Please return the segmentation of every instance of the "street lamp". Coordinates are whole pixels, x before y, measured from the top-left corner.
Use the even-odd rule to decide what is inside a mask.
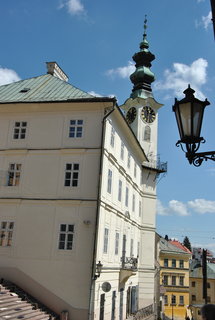
[[[100,276],[102,269],[103,265],[100,260],[96,265],[96,271],[94,277],[95,280],[100,277]]]
[[[215,161],[215,151],[197,153],[201,142],[203,143],[205,142],[204,138],[200,136],[204,111],[205,107],[210,104],[208,100],[202,101],[194,97],[194,91],[188,84],[188,88],[184,91],[185,96],[186,97],[179,101],[175,98],[175,103],[173,106],[173,110],[175,113],[177,123],[180,136],[180,140],[176,144],[176,146],[181,146],[182,150],[186,153],[186,156],[190,164],[198,167],[202,164],[203,160],[211,160]],[[186,150],[184,147],[185,144]]]

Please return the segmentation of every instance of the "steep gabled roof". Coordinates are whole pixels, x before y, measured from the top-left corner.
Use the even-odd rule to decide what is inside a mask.
[[[175,240],[170,240],[170,243],[186,252],[190,254],[192,254],[192,252],[181,243],[179,241]]]
[[[36,77],[11,83],[6,85],[0,86],[0,103],[26,102],[38,102],[59,101],[63,101],[83,99],[96,99],[96,97],[85,92],[62,80],[56,77],[49,74],[46,74],[41,76]]]
[[[182,254],[190,254],[190,252],[188,252],[181,248],[171,243],[171,241],[168,241],[163,238],[161,238],[160,241],[160,251],[164,253]]]

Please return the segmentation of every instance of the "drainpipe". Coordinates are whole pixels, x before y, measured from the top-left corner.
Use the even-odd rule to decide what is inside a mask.
[[[112,109],[105,115],[102,121],[102,125],[101,146],[100,162],[99,171],[99,182],[98,186],[97,207],[96,211],[95,232],[94,242],[93,253],[92,270],[91,277],[91,281],[90,294],[89,305],[88,320],[93,320],[94,308],[94,298],[95,286],[96,258],[97,248],[98,238],[98,234],[99,218],[99,214],[101,198],[102,175],[103,162],[104,154],[104,135],[106,124],[106,120],[109,116],[115,109],[115,104],[114,104]]]

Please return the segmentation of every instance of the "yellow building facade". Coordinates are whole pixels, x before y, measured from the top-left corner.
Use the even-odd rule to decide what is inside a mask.
[[[160,286],[162,286],[162,290],[163,294],[161,304],[162,314],[171,319],[178,320],[184,320],[189,313],[188,307],[190,303],[189,298],[189,261],[191,257],[191,252],[180,243],[177,241],[168,241],[161,237],[160,242],[160,252],[159,256],[160,264]]]
[[[190,275],[190,307],[192,311],[193,318],[196,320],[201,320],[201,317],[200,312],[201,308],[205,303],[205,299],[203,299],[203,283],[202,268],[199,263],[198,263],[193,262],[191,266]],[[210,303],[215,304],[215,264],[213,263],[207,263],[207,303]]]

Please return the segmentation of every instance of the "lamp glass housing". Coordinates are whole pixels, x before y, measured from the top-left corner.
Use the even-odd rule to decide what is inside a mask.
[[[189,87],[184,91],[185,95],[185,98],[179,101],[176,99],[174,107],[173,105],[173,110],[175,113],[177,123],[182,144],[183,143],[199,143],[203,138],[200,137],[203,117],[205,107],[210,103],[206,100],[202,101],[194,97],[194,90]]]

